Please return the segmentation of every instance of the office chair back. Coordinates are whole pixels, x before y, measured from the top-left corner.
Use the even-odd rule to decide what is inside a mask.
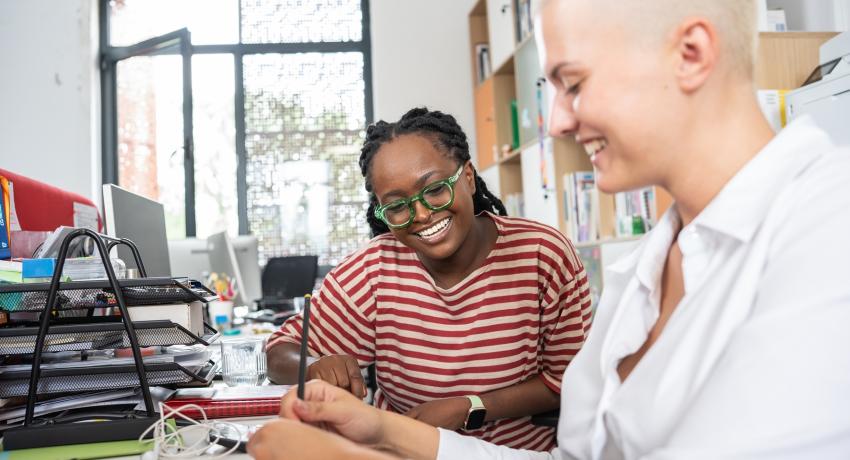
[[[262,293],[264,299],[291,299],[295,297],[300,297],[312,292],[318,272],[318,256],[313,255],[309,256],[291,256],[270,258],[262,272]]]

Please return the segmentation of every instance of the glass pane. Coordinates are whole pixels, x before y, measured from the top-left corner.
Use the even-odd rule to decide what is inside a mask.
[[[131,57],[117,64],[118,128],[118,163],[119,185],[134,192],[163,203],[165,209],[167,234],[170,239],[185,237],[185,190],[183,140],[183,125],[182,60],[180,56]]]
[[[225,230],[231,235],[238,234],[238,223],[236,181],[237,158],[235,148],[234,81],[234,58],[229,55],[195,55],[192,62],[193,88],[193,113],[195,152],[195,167],[196,227],[197,237],[204,238],[214,233]]]
[[[289,43],[355,41],[362,41],[362,16],[360,0],[241,0],[242,43]]]
[[[192,44],[229,44],[238,43],[239,11],[238,0],[110,0],[110,7],[110,41],[112,46],[126,46],[185,27],[190,30]]]
[[[271,256],[317,254],[320,264],[334,265],[368,240],[368,227],[365,222],[367,199],[358,165],[359,151],[364,135],[365,117],[363,67],[363,53],[307,53],[281,55],[273,54],[244,56],[244,71],[248,201],[248,216],[251,233],[258,236],[262,261]]]

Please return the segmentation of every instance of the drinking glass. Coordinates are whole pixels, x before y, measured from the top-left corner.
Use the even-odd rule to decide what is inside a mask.
[[[230,386],[258,386],[266,379],[266,368],[265,339],[258,337],[246,337],[244,338],[230,338],[221,340],[221,353],[222,375],[224,382]]]

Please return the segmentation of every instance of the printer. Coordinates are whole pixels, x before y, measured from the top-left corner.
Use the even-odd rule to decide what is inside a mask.
[[[843,32],[820,46],[819,59],[820,63],[801,87],[788,93],[786,97],[786,108],[789,121],[804,114],[810,114],[817,124],[828,132],[838,145],[850,145],[850,32]]]

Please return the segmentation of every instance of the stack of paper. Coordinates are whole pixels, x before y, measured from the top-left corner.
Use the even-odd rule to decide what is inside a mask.
[[[22,264],[20,261],[8,260],[0,260],[0,284],[7,283],[18,283],[22,282]]]

